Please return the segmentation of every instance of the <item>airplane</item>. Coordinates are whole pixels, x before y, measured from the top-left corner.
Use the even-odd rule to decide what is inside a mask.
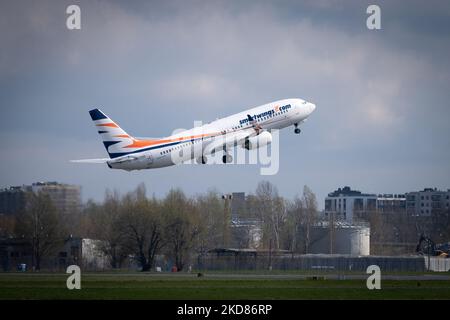
[[[213,121],[209,123],[162,138],[135,138],[124,131],[119,125],[98,109],[89,110],[90,116],[102,139],[110,158],[94,159],[72,160],[72,162],[85,163],[106,163],[110,169],[122,169],[127,171],[167,167],[195,159],[200,164],[207,164],[208,156],[223,151],[222,163],[231,163],[233,159],[228,150],[233,147],[240,146],[248,150],[253,150],[270,144],[272,140],[271,129],[281,129],[293,125],[295,134],[301,133],[299,125],[305,121],[316,108],[315,104],[301,99],[283,99],[256,107],[236,114]]]

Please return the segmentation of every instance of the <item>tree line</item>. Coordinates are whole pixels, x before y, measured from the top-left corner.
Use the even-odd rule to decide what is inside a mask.
[[[32,249],[33,266],[38,270],[43,259],[55,254],[70,234],[76,237],[100,240],[100,250],[107,257],[111,268],[122,268],[126,261],[133,260],[144,272],[152,269],[158,256],[165,256],[179,270],[183,270],[195,259],[201,258],[213,249],[230,247],[229,239],[232,229],[230,210],[230,200],[223,199],[222,194],[215,190],[189,197],[180,189],[172,189],[162,199],[147,195],[145,185],[141,184],[134,190],[122,195],[115,191],[107,191],[101,203],[90,200],[78,211],[63,215],[56,209],[47,193],[28,193],[25,210],[13,218],[0,219],[0,238],[10,237],[21,238],[28,242]],[[255,221],[259,231],[259,239],[256,249],[277,251],[282,250],[300,254],[309,253],[312,242],[312,228],[322,219],[328,219],[319,217],[316,196],[308,186],[304,186],[302,193],[291,200],[285,198],[280,195],[275,185],[266,181],[261,181],[254,192],[246,197],[245,206],[239,211],[239,218]],[[419,238],[420,234],[426,234],[437,242],[446,242],[450,237],[450,215],[448,210],[437,211],[430,217],[413,217],[403,212],[380,212],[376,211],[363,213],[362,220],[370,223],[371,233],[372,254],[400,254],[411,253],[400,246],[396,249],[388,247],[385,243],[414,244]],[[234,232],[234,246],[247,249],[249,234]]]
[[[133,191],[122,196],[116,192],[108,192],[103,203],[88,202],[83,215],[84,221],[83,228],[86,237],[103,240],[103,251],[110,259],[111,267],[120,268],[125,260],[132,256],[145,272],[154,267],[155,257],[161,254],[169,258],[178,270],[184,270],[192,258],[200,257],[212,249],[227,247],[231,231],[230,207],[219,192],[212,190],[204,194],[189,197],[180,189],[171,189],[164,198],[146,197],[145,185],[140,185]],[[290,202],[279,195],[276,186],[266,181],[258,184],[255,194],[250,195],[240,218],[252,218],[257,221],[261,231],[261,238],[258,249],[287,250],[301,252],[307,249],[307,231],[318,218],[317,203],[314,193],[305,185],[303,196]],[[239,237],[238,233],[233,236]]]
[[[80,237],[101,240],[100,249],[108,259],[112,268],[121,268],[128,259],[134,260],[146,272],[155,266],[155,260],[158,255],[163,255],[172,261],[177,270],[184,270],[191,260],[203,256],[211,249],[227,247],[231,229],[230,204],[226,202],[218,191],[211,190],[204,194],[189,197],[180,189],[172,189],[161,199],[147,196],[145,186],[141,184],[134,190],[123,195],[115,191],[107,191],[101,203],[89,200],[79,212],[62,215],[58,212],[48,195],[44,193],[31,193],[27,195],[27,203],[25,211],[17,216],[14,226],[14,236],[27,240],[32,247],[33,265],[39,270],[42,259],[54,253],[69,234]],[[308,251],[308,241],[309,229],[318,218],[317,203],[314,193],[305,185],[303,194],[290,201],[280,196],[275,186],[269,182],[263,181],[258,184],[255,193],[248,196],[240,218],[256,220],[261,233],[258,248],[276,250],[283,249],[301,253]],[[233,234],[236,237],[248,235]]]

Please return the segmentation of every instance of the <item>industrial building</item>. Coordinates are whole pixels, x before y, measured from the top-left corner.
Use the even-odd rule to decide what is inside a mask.
[[[308,253],[313,253],[324,254],[328,253],[356,255],[363,256],[370,254],[370,228],[365,225],[353,225],[344,221],[340,221],[333,224],[333,229],[330,229],[330,225],[327,220],[313,224],[310,229],[310,242],[308,246]],[[256,218],[255,209],[251,205],[251,200],[242,192],[234,192],[229,198],[231,201],[231,240],[228,247],[239,249],[256,249],[260,248],[262,237],[262,223]],[[341,214],[344,218],[349,217],[353,211],[353,207],[361,205],[358,199],[362,198],[362,208],[366,208],[370,203],[370,199],[376,199],[376,196],[370,195],[369,200],[367,196],[357,191],[353,191],[347,187],[337,192],[344,196],[336,201],[337,208],[341,202]]]
[[[238,220],[240,217],[244,216],[247,210],[247,205],[245,192],[233,192],[231,196],[231,219],[234,221]]]
[[[256,219],[238,219],[232,221],[231,226],[231,243],[228,245],[233,248],[251,248],[255,249],[260,247],[262,239],[262,231],[261,222]]]
[[[260,247],[262,239],[262,224],[260,220],[256,218],[252,208],[249,204],[248,198],[244,192],[233,192],[229,198],[231,201],[231,219],[230,223],[231,239],[227,246],[234,248],[251,248],[255,249]]]
[[[86,239],[74,237],[70,236],[53,249],[52,252],[44,256],[41,262],[41,269],[53,271],[64,270],[70,265],[74,264],[80,266],[85,270],[102,270],[109,268],[108,259],[101,249],[102,242],[98,240]],[[24,271],[33,269],[33,247],[29,240],[21,238],[12,238],[0,240],[0,270],[5,271]]]

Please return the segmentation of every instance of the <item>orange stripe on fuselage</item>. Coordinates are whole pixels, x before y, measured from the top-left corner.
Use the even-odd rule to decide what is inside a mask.
[[[106,123],[102,124],[98,124],[95,126],[100,126],[111,127],[118,128],[118,126],[114,123]]]
[[[173,139],[152,140],[143,140],[133,139],[133,143],[124,147],[125,148],[141,148],[154,145],[165,143],[176,142],[185,140],[189,140],[204,137],[211,136],[215,134],[215,133],[211,134],[205,134],[192,136],[182,137],[177,138]]]
[[[141,140],[133,139],[133,143],[123,147],[126,148],[141,148],[153,145],[163,143],[171,141],[169,140]]]

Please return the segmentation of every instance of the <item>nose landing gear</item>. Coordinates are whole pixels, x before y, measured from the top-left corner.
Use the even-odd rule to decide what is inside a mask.
[[[298,127],[298,123],[296,123],[294,124],[295,128],[294,133],[296,134],[300,134],[301,131]]]
[[[224,154],[222,158],[222,162],[225,164],[227,163],[231,163],[233,160],[232,156],[229,154],[228,154],[226,146],[224,144],[223,150]]]
[[[207,158],[206,156],[202,156],[198,158],[197,161],[198,164],[207,164]]]

